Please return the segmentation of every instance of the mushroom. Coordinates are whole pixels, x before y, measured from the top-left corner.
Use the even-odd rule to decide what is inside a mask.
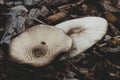
[[[9,48],[10,56],[10,60],[16,61],[23,64],[29,64],[33,66],[43,66],[51,62],[55,57],[56,56],[60,53],[68,51],[70,48],[71,50],[72,41],[70,37],[69,37],[61,30],[52,26],[46,25],[38,25],[34,26],[30,28],[29,28],[25,31],[19,35],[10,42]]]
[[[56,27],[63,30],[64,32],[72,38],[72,47],[70,51],[61,58],[61,60],[68,58],[72,58],[72,57],[76,56],[86,50],[92,46],[104,36],[107,30],[108,23],[107,22],[104,18],[98,17],[83,17],[85,18],[80,18],[66,21],[58,24],[54,26]]]

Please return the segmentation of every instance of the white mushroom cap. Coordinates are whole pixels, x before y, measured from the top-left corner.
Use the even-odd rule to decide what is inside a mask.
[[[52,26],[44,25],[38,25],[28,29],[18,36],[12,40],[9,47],[10,55],[12,59],[19,62],[20,63],[30,64],[34,66],[43,66],[51,62],[55,57],[57,55],[62,52],[66,52],[67,51],[71,48],[72,42],[71,38],[70,38],[61,30]]]
[[[85,17],[83,18],[75,19],[66,21],[56,25],[54,26],[56,27],[60,29],[61,29],[72,38],[72,48],[69,52],[69,53],[64,55],[61,59],[70,58],[75,56],[81,53],[86,50],[92,46],[104,36],[107,30],[108,23],[107,22],[104,18],[98,17]]]

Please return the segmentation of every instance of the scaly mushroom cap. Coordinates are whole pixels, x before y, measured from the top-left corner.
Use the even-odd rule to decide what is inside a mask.
[[[72,42],[71,38],[68,37],[63,31],[52,26],[44,25],[38,25],[28,29],[18,36],[11,41],[9,48],[11,58],[16,61],[20,63],[30,64],[34,66],[43,66],[51,62],[55,57],[57,55],[62,52],[66,52],[67,51],[71,48]]]
[[[66,21],[56,25],[55,27],[56,27],[63,30],[64,32],[72,38],[72,48],[69,53],[64,55],[61,59],[70,58],[75,56],[81,53],[92,46],[104,36],[107,30],[108,23],[107,22],[104,18],[98,17],[85,17],[83,18],[75,19]]]

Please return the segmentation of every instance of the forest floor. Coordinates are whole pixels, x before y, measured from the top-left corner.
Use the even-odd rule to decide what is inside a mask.
[[[4,0],[0,0],[0,38],[2,42],[1,41],[0,48],[0,80],[120,80],[120,0]],[[105,18],[108,22],[109,23],[107,32],[105,36],[97,43],[92,47],[89,49],[83,52],[83,54],[67,60],[61,61],[59,59],[55,59],[53,62],[46,66],[42,67],[34,67],[27,65],[20,64],[9,61],[8,56],[9,52],[8,51],[9,47],[8,46],[11,39],[11,38],[15,37],[24,30],[34,25],[41,24],[43,24],[54,25],[64,21],[77,18],[85,17],[88,16],[97,16]],[[22,5],[22,7],[17,7],[18,5]],[[17,32],[13,31],[14,28]],[[15,24],[18,23],[18,25]],[[14,27],[12,26],[15,25]]]

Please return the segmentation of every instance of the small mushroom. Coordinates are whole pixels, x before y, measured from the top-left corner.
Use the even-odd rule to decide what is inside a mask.
[[[83,17],[85,18],[80,18],[67,21],[60,23],[54,26],[56,27],[63,30],[64,32],[72,38],[72,48],[69,52],[69,53],[64,55],[61,59],[62,60],[67,58],[71,58],[78,55],[79,54],[86,50],[92,46],[104,36],[107,30],[108,23],[107,22],[104,18],[98,17]]]
[[[44,25],[38,25],[33,27],[32,27],[28,29],[22,33],[12,40],[9,46],[10,57],[11,59],[23,64],[29,64],[35,66],[43,66],[51,62],[55,57],[56,56],[60,53],[68,51],[70,48],[71,50],[72,41],[70,37],[69,37],[61,30],[52,26]]]

